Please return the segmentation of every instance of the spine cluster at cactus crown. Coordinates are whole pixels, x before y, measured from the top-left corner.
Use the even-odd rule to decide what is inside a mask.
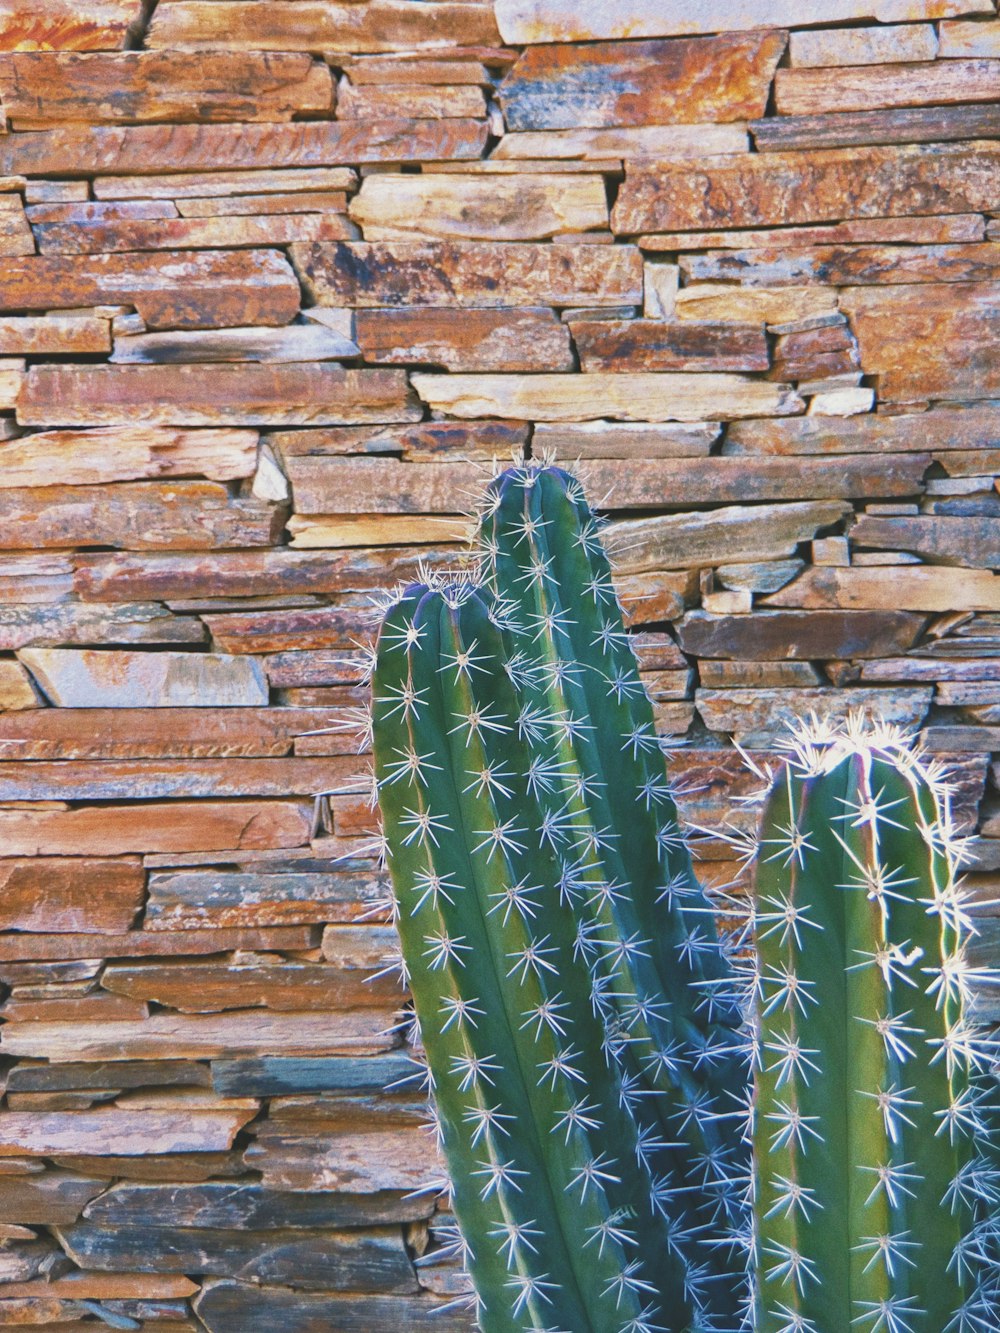
[[[958,886],[945,791],[937,773],[886,728],[801,728],[785,773],[768,798],[758,863],[758,904],[726,899],[737,933],[723,936],[695,876],[595,518],[576,479],[553,465],[522,463],[493,477],[479,511],[477,557],[456,575],[428,575],[386,597],[372,665],[376,787],[403,961],[480,1328],[486,1333],[851,1333],[995,1333],[997,1173],[990,1156],[986,1074],[990,1050],[971,1018],[963,939],[971,927]]]

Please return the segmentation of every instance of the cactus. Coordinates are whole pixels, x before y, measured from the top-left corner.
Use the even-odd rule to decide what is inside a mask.
[[[757,1072],[754,1132],[756,1327],[762,1333],[986,1333],[1000,1329],[997,1253],[1000,1181],[990,1130],[989,1044],[972,1019],[965,945],[973,929],[957,874],[958,853],[942,774],[893,729],[852,717],[846,725],[799,727],[791,761],[767,797],[758,851],[756,901]]]
[[[432,579],[403,590],[386,615],[378,640],[373,693],[376,775],[400,937],[481,1328],[487,1333],[551,1329],[571,1333],[690,1333],[735,1330],[748,1301],[744,1269],[749,1246],[746,1072],[731,973],[681,837],[648,702],[642,690],[594,523],[577,484],[556,468],[523,465],[493,480],[481,518],[484,587],[473,578]]]

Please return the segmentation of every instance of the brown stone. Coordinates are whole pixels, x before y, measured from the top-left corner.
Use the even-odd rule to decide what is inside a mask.
[[[785,45],[785,33],[759,32],[688,40],[571,45],[536,45],[525,50],[500,86],[499,95],[507,127],[514,131],[741,120],[763,115],[774,71]]]
[[[0,317],[0,355],[31,355],[108,352],[111,347],[110,325],[108,320],[94,316],[50,315],[33,317]]]
[[[661,421],[665,420],[700,421],[712,417],[731,419],[747,416],[784,415],[801,411],[803,403],[790,387],[727,374],[600,373],[587,375],[437,375],[414,373],[410,380],[424,402],[434,409],[463,418],[498,416],[527,420],[559,421],[616,417],[624,420]]]
[[[337,114],[339,119],[377,120],[404,115],[436,120],[453,117],[481,118],[486,116],[486,100],[482,89],[469,84],[448,85],[440,83],[424,86],[407,83],[400,86],[392,86],[393,73],[388,72],[386,86],[367,84],[357,86],[347,78],[341,80],[338,87]]]
[[[284,52],[205,52],[195,56],[174,51],[131,51],[112,54],[77,54],[49,50],[0,55],[0,80],[6,113],[17,129],[33,129],[62,121],[98,123],[191,120],[282,121],[298,113],[333,111],[333,84],[329,67],[303,54]]]
[[[892,216],[912,211],[914,197],[927,212],[973,212],[991,208],[1000,193],[1000,147],[985,141],[957,146],[946,145],[819,150],[811,153],[763,153],[703,160],[701,169],[693,162],[629,168],[611,218],[615,232],[625,234],[657,230],[687,230],[726,225],[734,227],[799,224],[854,217]]]
[[[728,428],[722,450],[723,454],[735,456],[876,453],[957,451],[979,449],[992,444],[1000,434],[1000,410],[988,405],[975,405],[965,409],[955,410],[945,408],[922,412],[919,416],[870,414],[841,419],[809,417],[738,422]]]
[[[0,1198],[5,1216],[14,1217],[27,1224],[56,1225],[72,1223],[80,1216],[85,1205],[105,1188],[105,1181],[61,1171],[47,1170],[24,1175],[0,1175]],[[20,1161],[27,1163],[28,1159],[11,1159],[16,1163]]]
[[[30,857],[0,860],[0,929],[39,932],[75,932],[120,933],[129,929],[143,904],[144,876],[140,862],[134,858],[111,859],[98,857],[94,859]]]
[[[945,567],[898,566],[872,569],[814,568],[806,571],[783,589],[762,599],[762,605],[803,608],[882,609],[891,607],[906,610],[946,612],[961,610],[1000,612],[1000,575],[981,569],[962,571]]]
[[[271,546],[281,530],[283,515],[278,507],[248,498],[233,498],[224,484],[213,482],[181,481],[173,483],[139,482],[116,485],[0,489],[0,549],[27,550],[96,545],[141,550],[169,549],[200,550],[234,546]]]
[[[367,1007],[344,1013],[319,1012],[276,1013],[265,1010],[237,1011],[219,1015],[182,1015],[160,1012],[140,1022],[75,1024],[41,1023],[5,1024],[0,1031],[0,1047],[6,1055],[44,1057],[55,1062],[70,1060],[119,1060],[168,1057],[199,1059],[263,1054],[302,1055],[349,1053],[376,1053],[392,1048],[393,1038],[385,1034],[386,1011]],[[149,1115],[147,1111],[131,1113],[140,1129],[139,1149],[141,1153],[141,1126]],[[205,1139],[191,1141],[188,1150],[210,1150]],[[61,1151],[73,1152],[71,1145]]]
[[[616,569],[624,573],[673,568],[701,568],[736,561],[779,559],[793,555],[799,543],[812,538],[821,529],[835,525],[852,511],[848,501],[831,500],[789,504],[723,508],[701,512],[665,515],[613,523],[607,530],[607,542]]]
[[[755,144],[761,153],[791,150],[838,148],[848,145],[933,144],[959,140],[984,140],[996,135],[1000,126],[1000,107],[988,103],[980,105],[906,108],[891,110],[845,112],[803,117],[780,116],[752,122],[751,127]]]
[[[29,709],[38,707],[41,701],[33,686],[31,678],[22,665],[14,661],[4,660],[0,662],[0,711]]]
[[[9,857],[48,855],[100,855],[173,850],[210,850],[240,847],[295,847],[309,841],[309,821],[301,806],[293,802],[253,801],[178,801],[138,806],[102,806],[63,810],[19,808],[0,809],[0,840]]]
[[[267,1327],[276,1323],[297,1333],[310,1327],[336,1330],[340,1333],[399,1333],[400,1329],[421,1333],[468,1333],[469,1320],[467,1311],[424,1292],[417,1299],[385,1295],[344,1295],[311,1293],[226,1280],[205,1283],[196,1302],[199,1317],[210,1333],[244,1333],[250,1327]]]
[[[877,657],[906,651],[913,646],[925,623],[925,617],[907,612],[890,610],[882,612],[852,611],[762,611],[753,615],[711,617],[697,611],[689,613],[678,627],[679,641],[683,650],[696,656],[751,659],[798,658],[813,660]]]
[[[408,309],[358,310],[356,319],[357,339],[365,361],[376,364],[431,364],[458,371],[566,371],[574,368],[568,327],[548,308],[463,310],[440,308],[415,307]]]
[[[288,215],[184,217],[159,220],[35,223],[32,227],[40,254],[45,255],[105,253],[140,250],[212,249],[230,244],[236,246],[284,245],[294,242],[329,241],[351,238],[358,234],[346,218],[339,214],[296,212]]]
[[[144,1003],[120,996],[108,996],[101,993],[35,999],[23,998],[15,991],[0,1008],[0,1016],[7,1022],[138,1021],[148,1016],[148,1008]],[[64,1094],[56,1093],[22,1094],[17,1104],[10,1102],[11,1110],[88,1110],[97,1097],[97,1093]]]
[[[0,715],[0,760],[43,759],[274,757],[290,755],[295,736],[332,726],[339,715],[330,709],[274,708],[219,709],[191,707],[166,711],[159,709],[41,709],[13,716]]]
[[[790,247],[843,243],[889,243],[938,244],[979,242],[985,238],[985,223],[981,214],[958,214],[926,217],[858,219],[843,222],[784,228],[781,233],[782,241]],[[772,228],[746,230],[660,233],[638,238],[643,250],[670,252],[722,249],[774,248],[776,239]]]
[[[0,444],[0,488],[85,484],[166,476],[200,476],[219,481],[253,475],[256,464],[258,433],[244,430],[187,430],[126,425],[86,431],[53,430],[34,433]]]
[[[112,364],[221,361],[252,362],[305,362],[357,356],[359,349],[353,338],[314,322],[286,326],[280,329],[248,328],[143,334],[116,338],[114,354],[110,359]]]
[[[120,995],[151,1000],[178,1012],[192,1014],[256,1008],[274,1011],[330,1011],[373,1007],[389,1008],[402,1000],[402,989],[392,976],[372,978],[386,966],[382,960],[390,941],[385,937],[375,956],[364,966],[349,968],[294,962],[271,964],[257,962],[237,963],[114,965],[105,970],[101,985]],[[392,935],[392,927],[338,927],[337,931],[381,932]]]
[[[979,399],[1000,393],[1000,363],[992,353],[1000,332],[1000,282],[984,283],[941,283],[871,289],[850,287],[841,295],[841,305],[850,316],[860,345],[864,372],[877,375],[880,399],[901,401],[924,400],[930,397]]]
[[[939,63],[931,61],[902,66],[892,65],[829,69],[781,69],[775,75],[776,110],[783,115],[808,115],[899,107],[969,102],[995,102],[1000,64],[991,60],[956,59]]]
[[[404,241],[383,244],[339,243],[292,247],[291,254],[311,299],[319,304],[365,307],[408,306],[478,307],[606,305],[642,303],[643,275],[641,253],[631,246],[615,247],[607,252],[583,245],[539,246],[530,244],[447,241]]]
[[[607,0],[599,7],[580,8],[576,0],[496,0],[497,19],[503,39],[510,44],[579,41],[720,32],[768,27],[775,19],[775,7],[764,0],[708,0],[696,7],[665,8],[658,0]],[[992,0],[814,0],[808,14],[808,22],[818,24],[858,19],[873,19],[886,23],[933,19],[971,13],[993,13]]]
[[[410,175],[379,174],[367,176],[349,208],[350,218],[361,227],[367,241],[406,241],[411,233],[448,240],[524,241],[545,239],[561,233],[574,233],[608,226],[607,198],[602,179],[594,174],[558,174],[550,176],[535,174],[496,177],[422,174]]]
[[[691,257],[681,257],[680,266],[688,281],[731,282],[735,280],[755,287],[814,282],[838,286],[928,282],[985,282],[1000,275],[999,247],[987,243],[964,245],[930,245],[917,248],[912,245],[815,246],[800,251],[789,245],[770,249],[760,247],[744,251],[729,249]]]
[[[133,931],[115,935],[79,934],[13,934],[0,936],[0,961],[8,964],[2,968],[5,980],[17,979],[29,966],[37,970],[47,960],[85,960],[79,965],[90,975],[96,974],[100,964],[88,962],[97,954],[104,958],[211,954],[233,949],[282,950],[304,950],[313,945],[313,932],[306,926],[283,926],[270,928],[185,930],[156,932]],[[57,962],[56,967],[65,969],[69,963]]]
[[[170,425],[220,425],[293,424],[414,420],[421,410],[410,402],[406,374],[395,370],[361,370],[322,365],[245,365],[227,363],[210,365],[107,366],[34,366],[29,373],[18,404],[18,420],[29,425],[57,424],[71,418],[80,425],[126,425],[136,422]]]
[[[48,1295],[69,1300],[155,1300],[184,1299],[200,1290],[197,1285],[182,1275],[134,1273],[92,1273],[78,1272],[42,1283],[4,1285],[4,1298]]]
[[[233,323],[286,324],[298,310],[300,290],[285,258],[274,251],[248,251],[134,255],[95,255],[83,259],[39,256],[5,262],[0,310],[71,308],[124,301],[134,305],[149,328],[209,328]]]
[[[0,800],[7,802],[57,800],[144,800],[148,799],[310,796],[338,781],[345,772],[350,779],[357,778],[357,766],[298,757],[286,759],[248,759],[55,761],[7,762],[0,766]]]
[[[984,58],[1000,56],[1000,24],[994,22],[947,20],[939,26],[940,45],[938,54],[942,58]]]
[[[850,533],[853,545],[906,551],[923,556],[939,564],[963,566],[972,569],[1000,569],[1000,519],[985,517],[930,516],[908,517],[887,517],[864,515],[855,524]]]
[[[258,167],[329,167],[372,162],[400,162],[479,158],[487,141],[487,124],[480,120],[456,119],[435,121],[395,118],[381,121],[316,121],[287,124],[203,124],[118,126],[67,126],[45,131],[25,131],[0,141],[0,173],[38,175],[71,171],[93,174],[163,172],[212,172]],[[226,0],[227,7],[240,0]]]
[[[224,216],[307,213],[324,213],[328,215],[346,213],[348,195],[345,190],[312,191],[303,189],[301,193],[291,192],[185,198],[181,197],[176,200],[175,208],[182,218],[204,218]],[[248,181],[247,188],[254,188],[254,182]]]
[[[0,51],[64,50],[92,51],[121,49],[130,30],[141,22],[141,4],[136,0],[47,0],[43,8],[33,0],[4,0],[0,7]]]
[[[790,36],[789,51],[791,65],[796,68],[807,68],[888,64],[934,60],[938,50],[938,37],[932,24],[910,24],[839,29],[817,29],[793,32]]]
[[[580,357],[581,369],[586,373],[611,370],[634,371],[751,371],[769,369],[768,342],[762,326],[720,323],[671,322],[645,319],[604,321],[594,320],[569,322]]]
[[[207,1112],[188,1110],[181,1113],[143,1111],[138,1113],[113,1107],[86,1112],[41,1114],[9,1112],[0,1118],[0,1150],[6,1155],[48,1156],[68,1152],[100,1153],[106,1151],[135,1155],[224,1150],[231,1146],[236,1134],[256,1112]],[[20,1029],[21,1024],[6,1024],[3,1037]],[[59,1025],[43,1024],[46,1029]]]
[[[877,689],[854,688],[849,691],[828,688],[783,688],[724,690],[699,689],[694,700],[698,712],[708,730],[729,733],[738,744],[754,746],[779,746],[788,736],[791,727],[803,717],[813,716],[834,721],[844,721],[850,712],[859,711],[869,718],[899,726],[910,732],[922,723],[930,706],[932,690],[923,688]]]
[[[370,596],[344,594],[335,606],[314,609],[210,615],[204,616],[215,642],[224,652],[247,653],[270,653],[293,649],[323,648],[333,646],[352,647],[370,626]]]
[[[814,664],[806,662],[761,662],[731,661],[706,659],[699,662],[698,676],[704,690],[720,690],[778,688],[793,688],[802,689],[822,685],[822,678]]]
[[[147,46],[189,49],[200,47],[263,50],[303,50],[355,54],[456,47],[499,46],[500,38],[491,7],[454,0],[427,0],[416,12],[407,0],[372,0],[361,12],[351,0],[298,0],[294,9],[269,4],[263,14],[253,0],[175,0],[154,16],[146,37]]]
[[[318,1132],[282,1126],[279,1122],[266,1126],[244,1156],[248,1166],[260,1172],[264,1185],[275,1190],[314,1191],[347,1191],[364,1195],[385,1190],[408,1192],[426,1189],[442,1176],[442,1164],[436,1153],[428,1153],[423,1127],[383,1129],[357,1127],[349,1132]]]

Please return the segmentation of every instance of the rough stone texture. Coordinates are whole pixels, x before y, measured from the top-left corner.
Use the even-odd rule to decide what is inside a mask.
[[[1000,863],[1000,388],[996,352],[1000,303],[1000,25],[991,0],[600,0],[44,0],[0,3],[0,621],[0,1324],[84,1332],[100,1323],[184,1333],[471,1331],[452,1266],[412,1261],[441,1243],[432,1183],[442,1172],[423,1129],[390,957],[392,934],[361,793],[369,759],[344,723],[358,703],[371,593],[460,556],[469,499],[493,463],[520,449],[575,464],[605,512],[620,594],[662,735],[684,744],[670,761],[685,817],[706,829],[750,825],[749,776],[731,738],[773,763],[788,715],[867,707],[915,728],[954,771],[956,824],[974,836],[971,891],[994,898]],[[721,885],[738,871],[720,842],[705,840],[704,879]],[[973,961],[996,959],[992,909]]]

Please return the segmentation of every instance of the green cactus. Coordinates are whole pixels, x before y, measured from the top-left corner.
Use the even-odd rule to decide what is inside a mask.
[[[740,1030],[733,977],[680,833],[648,702],[641,686],[593,519],[577,484],[559,469],[526,465],[504,472],[490,487],[480,528],[487,588],[470,579],[431,579],[398,594],[380,631],[372,693],[376,772],[399,931],[481,1328],[488,1333],[557,1329],[565,1333],[731,1333],[750,1308],[745,1269],[750,1246],[746,1041]]]
[[[797,729],[791,761],[768,795],[759,845],[756,890],[756,1093],[754,1122],[756,1326],[763,1333],[986,1333],[1000,1329],[997,1253],[1000,1177],[990,1143],[989,1044],[972,1019],[965,945],[973,930],[957,875],[958,851],[942,775],[891,728],[852,717],[844,727],[813,725]]]

